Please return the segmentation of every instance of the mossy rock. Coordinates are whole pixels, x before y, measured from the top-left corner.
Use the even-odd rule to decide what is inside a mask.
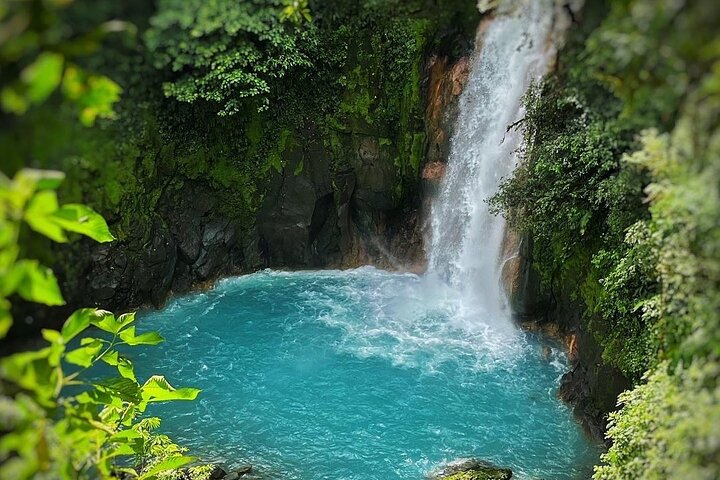
[[[443,480],[508,480],[512,478],[512,472],[506,469],[492,468],[487,468],[489,469],[467,471],[454,474],[444,478]]]
[[[440,471],[429,476],[429,480],[510,480],[514,474],[510,469],[498,467],[488,462],[474,459],[460,460],[449,464],[442,468]]]

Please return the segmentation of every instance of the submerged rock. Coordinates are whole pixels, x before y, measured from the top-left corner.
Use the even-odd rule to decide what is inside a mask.
[[[486,461],[474,459],[460,459],[446,465],[437,471],[432,473],[428,476],[429,480],[510,480],[513,475],[512,470],[496,466]]]
[[[251,464],[246,464],[241,466],[235,471],[240,475],[240,476],[251,473],[253,468]]]
[[[217,465],[213,467],[213,469],[208,478],[211,480],[238,480],[239,478],[251,473],[253,470],[252,464],[244,464],[239,467],[228,472],[224,469]]]
[[[227,474],[225,470],[219,466],[215,465],[209,476],[209,480],[219,480],[225,478]]]

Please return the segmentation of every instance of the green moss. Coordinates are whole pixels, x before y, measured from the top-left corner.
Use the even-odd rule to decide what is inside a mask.
[[[487,468],[485,469],[472,470],[461,472],[459,472],[443,478],[443,480],[509,480],[512,476],[510,470]]]

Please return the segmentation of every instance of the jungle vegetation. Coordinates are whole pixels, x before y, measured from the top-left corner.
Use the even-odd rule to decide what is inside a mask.
[[[339,134],[348,130],[379,133],[395,150],[397,202],[416,201],[424,138],[422,58],[432,48],[456,56],[464,52],[448,38],[471,37],[478,20],[475,2],[455,0],[215,1],[190,0],[126,1],[0,0],[0,152],[0,336],[12,327],[11,302],[34,302],[50,306],[65,303],[53,271],[42,265],[64,265],[65,284],[72,285],[74,255],[83,250],[79,235],[101,242],[146,237],[162,189],[205,177],[230,217],[248,223],[259,208],[267,175],[284,167],[282,152],[303,138],[303,128],[310,118],[329,149],[343,149]],[[697,0],[622,0],[597,3],[600,19],[574,28],[555,71],[526,97],[524,162],[491,203],[533,241],[535,266],[547,290],[567,292],[584,307],[584,318],[604,351],[604,361],[620,369],[634,385],[620,397],[608,434],[613,443],[595,472],[595,479],[714,479],[720,477],[720,196],[720,3]],[[123,350],[134,345],[153,345],[163,340],[155,333],[136,334],[133,314],[115,315],[101,309],[79,309],[59,330],[43,330],[44,347],[4,357],[0,368],[0,478],[97,478],[125,474],[133,478],[173,478],[195,460],[158,430],[160,419],[140,415],[155,401],[195,399],[198,390],[173,387],[161,375],[139,380]],[[102,381],[87,374],[98,363],[117,372]],[[205,479],[210,471],[201,465],[188,473]],[[72,245],[62,252],[47,245],[70,241]]]
[[[612,414],[608,435],[613,444],[596,469],[594,479],[681,478],[712,479],[720,475],[720,386],[718,382],[720,343],[718,317],[720,310],[720,176],[720,7],[706,2],[631,0],[611,3],[603,22],[590,32],[577,32],[564,52],[558,70],[526,97],[524,162],[493,200],[494,207],[506,213],[512,226],[528,233],[534,242],[533,257],[547,289],[568,292],[585,307],[585,320],[603,348],[603,360],[621,370],[635,385],[619,397],[619,410]]]

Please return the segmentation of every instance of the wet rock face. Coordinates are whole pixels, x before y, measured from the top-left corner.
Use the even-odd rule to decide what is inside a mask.
[[[521,235],[507,228],[505,235],[502,252],[501,280],[510,305],[513,316],[521,322],[530,319],[541,317],[547,311],[548,301],[540,290],[539,279],[532,265],[532,241],[528,235]]]
[[[428,475],[428,480],[510,480],[513,476],[513,472],[509,469],[496,466],[486,461],[474,459],[461,459],[446,465],[437,471]]]
[[[285,165],[282,171],[273,174],[270,187],[258,217],[258,225],[262,254],[266,266],[303,267],[340,263],[340,242],[341,230],[338,221],[339,215],[334,196],[328,155],[317,138],[304,145],[296,147],[286,154]],[[354,183],[348,179],[349,184]]]
[[[467,82],[469,75],[469,57],[463,57],[451,64],[447,56],[434,56],[428,62],[427,69],[428,85],[426,115],[426,131],[428,142],[427,161],[428,165],[439,162],[446,163],[449,152],[449,141],[452,134],[453,121],[457,116],[458,100]],[[439,180],[443,177],[435,175],[428,179]]]
[[[283,170],[272,174],[271,184],[257,220],[264,266],[300,268],[352,267],[368,263],[389,268],[401,268],[421,262],[423,252],[419,218],[416,208],[401,205],[396,193],[398,174],[393,160],[397,156],[392,145],[383,144],[380,134],[339,134],[338,138],[342,145],[342,154],[333,156],[323,144],[313,125],[309,125],[304,133],[302,144],[285,153]]]
[[[69,303],[82,306],[101,305],[105,308],[121,310],[147,304],[161,306],[171,292],[180,293],[187,292],[195,285],[220,275],[236,272],[247,266],[244,241],[239,226],[215,213],[215,206],[205,187],[188,181],[182,188],[162,199],[158,210],[152,213],[152,226],[147,232],[133,231],[129,238],[103,245],[88,243],[91,253],[88,264],[84,266],[78,284],[68,289],[70,293]]]

